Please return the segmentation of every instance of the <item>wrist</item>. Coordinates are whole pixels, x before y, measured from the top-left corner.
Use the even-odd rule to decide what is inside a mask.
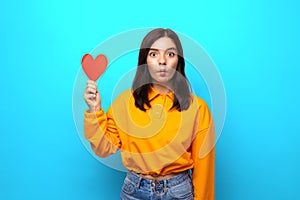
[[[89,112],[93,113],[98,112],[101,110],[101,106],[98,104],[99,105],[95,105],[95,106],[90,108],[89,111]]]

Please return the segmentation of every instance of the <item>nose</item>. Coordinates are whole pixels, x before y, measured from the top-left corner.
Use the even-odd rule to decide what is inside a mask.
[[[166,65],[166,60],[164,55],[160,55],[158,61],[160,66],[161,65]]]

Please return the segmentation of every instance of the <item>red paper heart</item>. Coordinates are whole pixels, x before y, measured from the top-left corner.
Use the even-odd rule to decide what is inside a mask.
[[[82,67],[85,73],[88,77],[90,79],[94,81],[95,81],[102,75],[106,68],[108,63],[108,61],[105,55],[102,54],[98,55],[94,60],[93,57],[89,54],[85,54],[82,59]]]

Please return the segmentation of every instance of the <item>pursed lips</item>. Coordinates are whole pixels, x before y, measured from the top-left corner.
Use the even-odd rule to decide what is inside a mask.
[[[162,65],[160,65],[160,69],[157,71],[160,73],[166,73],[167,71],[166,66]]]
[[[158,75],[162,77],[168,76],[167,75],[167,70],[166,69],[162,69],[158,71]]]

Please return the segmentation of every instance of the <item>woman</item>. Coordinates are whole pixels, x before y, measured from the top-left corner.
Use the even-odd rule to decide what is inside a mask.
[[[153,199],[181,199],[210,200],[214,199],[214,148],[207,151],[209,145],[203,141],[214,142],[214,134],[213,121],[207,105],[203,100],[190,92],[189,82],[186,78],[182,45],[176,33],[169,29],[158,28],[153,30],[146,35],[142,42],[139,53],[138,66],[131,90],[124,91],[112,104],[105,115],[101,105],[101,98],[95,82],[89,80],[84,94],[84,98],[89,108],[85,113],[84,124],[85,137],[89,140],[95,153],[101,157],[107,157],[120,149],[123,163],[128,170],[122,189],[121,196],[122,200]]]

